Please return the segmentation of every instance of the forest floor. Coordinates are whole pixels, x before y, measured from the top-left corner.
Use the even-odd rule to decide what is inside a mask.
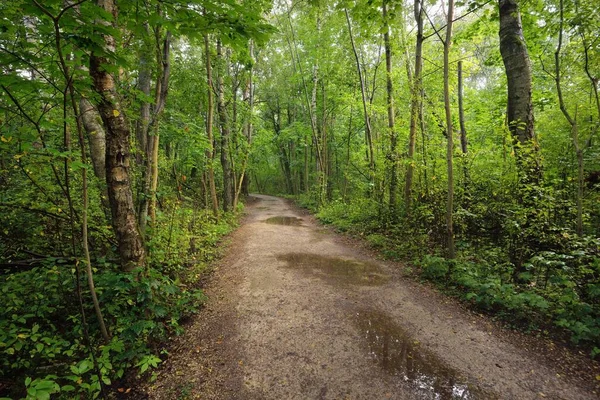
[[[321,226],[312,216],[283,199],[255,194],[246,208],[248,214],[242,225],[231,237],[227,253],[210,276],[205,289],[209,299],[204,309],[190,321],[185,334],[174,339],[168,348],[170,354],[159,370],[155,381],[135,390],[139,398],[156,399],[527,399],[600,399],[598,364],[583,355],[546,340],[503,329],[488,317],[477,314],[456,301],[404,275],[402,264],[381,261],[360,242]]]

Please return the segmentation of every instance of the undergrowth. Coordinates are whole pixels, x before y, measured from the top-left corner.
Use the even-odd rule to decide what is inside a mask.
[[[103,342],[94,312],[85,275],[78,272],[75,264],[59,259],[46,259],[42,264],[23,272],[0,275],[0,382],[1,398],[50,399],[95,398],[119,381],[128,371],[137,370],[137,374],[147,374],[162,361],[158,345],[172,335],[182,333],[181,321],[198,310],[206,298],[196,282],[206,267],[218,254],[218,242],[236,226],[236,216],[224,215],[218,223],[204,210],[194,210],[171,203],[159,214],[156,228],[149,232],[150,261],[148,267],[125,274],[115,263],[103,258],[93,260],[94,275],[98,297],[111,338],[109,342]],[[80,286],[84,314],[82,314],[77,291]]]
[[[392,222],[372,199],[358,198],[346,203],[339,200],[324,204],[319,209],[309,196],[298,196],[297,203],[312,210],[323,223],[330,224],[339,230],[363,238],[374,248],[387,258],[413,262],[413,267],[408,267],[418,278],[433,282],[444,291],[503,320],[512,327],[568,339],[574,344],[588,348],[593,359],[600,354],[600,239],[590,236],[578,237],[566,228],[559,229],[546,222],[540,223],[538,215],[546,215],[542,206],[530,220],[526,232],[523,228],[523,211],[519,209],[507,218],[493,207],[505,212],[506,204],[479,204],[472,208],[482,215],[465,210],[458,211],[457,224],[464,240],[457,242],[458,255],[454,260],[440,256],[444,213],[438,213],[431,204],[423,203],[411,213],[411,219],[399,219]],[[516,246],[528,247],[520,252],[528,255],[518,273],[510,255]],[[470,224],[483,219],[487,225],[474,232]]]

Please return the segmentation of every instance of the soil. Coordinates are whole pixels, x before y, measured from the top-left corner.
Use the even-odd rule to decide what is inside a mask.
[[[489,318],[470,311],[461,304],[403,275],[402,265],[379,260],[360,243],[322,227],[308,214],[279,198],[256,194],[246,209],[248,214],[240,228],[232,235],[227,254],[212,273],[205,290],[209,298],[206,306],[190,323],[184,335],[174,338],[168,349],[169,355],[159,370],[156,381],[137,388],[131,397],[154,399],[531,399],[600,399],[598,363],[548,340],[505,330]]]

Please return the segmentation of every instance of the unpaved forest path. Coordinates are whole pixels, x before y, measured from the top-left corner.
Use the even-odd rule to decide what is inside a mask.
[[[597,394],[577,386],[551,365],[504,339],[487,319],[466,311],[455,302],[402,276],[398,269],[369,257],[367,252],[348,244],[338,235],[316,224],[312,217],[298,210],[283,199],[255,194],[244,223],[232,236],[228,252],[211,278],[207,288],[208,304],[190,325],[185,335],[175,339],[169,358],[159,372],[158,379],[146,389],[148,399],[461,399],[595,399]]]

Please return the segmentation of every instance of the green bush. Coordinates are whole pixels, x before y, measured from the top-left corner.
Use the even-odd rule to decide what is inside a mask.
[[[0,275],[0,378],[12,380],[14,398],[47,399],[52,395],[61,398],[97,398],[103,385],[110,385],[133,369],[142,374],[157,366],[161,361],[157,353],[158,345],[171,335],[182,333],[181,321],[198,310],[205,300],[204,292],[193,287],[206,264],[216,256],[218,242],[235,227],[236,217],[231,214],[223,215],[219,224],[205,211],[195,213],[190,209],[178,208],[173,212],[159,213],[156,230],[152,234],[150,264],[148,268],[130,273],[121,272],[120,267],[103,259],[93,261],[96,290],[106,324],[111,335],[110,343],[103,343],[88,288],[86,276],[82,273],[79,283],[87,324],[83,323],[77,290],[77,272],[74,264],[60,259],[48,259],[43,265],[18,273]]]

